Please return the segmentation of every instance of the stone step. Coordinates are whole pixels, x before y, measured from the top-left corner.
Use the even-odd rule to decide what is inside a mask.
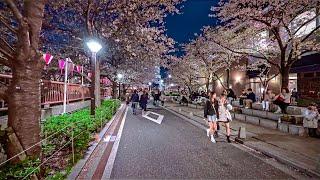
[[[296,125],[285,122],[280,122],[275,118],[278,116],[274,116],[273,119],[270,118],[267,112],[267,117],[269,117],[268,119],[266,118],[254,116],[253,115],[243,114],[232,113],[233,118],[237,120],[252,124],[268,128],[272,129],[276,129],[282,132],[288,133],[294,135],[304,136],[305,132],[303,131],[305,131],[303,126]]]

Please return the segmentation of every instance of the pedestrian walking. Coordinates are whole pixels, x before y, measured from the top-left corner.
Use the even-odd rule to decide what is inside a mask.
[[[147,92],[144,90],[143,93],[140,98],[140,103],[142,110],[142,115],[144,115],[144,114],[147,110],[147,105],[149,97],[148,96]]]
[[[220,97],[218,111],[219,116],[218,121],[219,122],[221,122],[225,124],[226,131],[227,137],[227,142],[230,143],[231,143],[230,138],[231,133],[230,128],[230,123],[232,120],[232,119],[231,115],[229,111],[232,110],[232,106],[228,103],[227,98],[225,94],[222,94]]]
[[[134,115],[136,114],[136,110],[138,106],[139,102],[139,96],[137,92],[137,90],[134,90],[133,94],[131,96],[132,107],[132,111]]]
[[[219,117],[218,111],[219,106],[218,102],[216,98],[216,93],[214,92],[210,92],[209,97],[209,98],[206,102],[204,108],[204,118],[208,121],[209,125],[209,129],[207,129],[207,136],[210,137],[211,142],[216,143],[214,136],[217,131],[217,121]]]

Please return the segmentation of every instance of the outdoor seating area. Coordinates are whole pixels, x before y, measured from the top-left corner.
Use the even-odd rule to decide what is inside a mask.
[[[273,112],[262,111],[262,104],[258,102],[252,104],[252,108],[245,108],[240,106],[238,101],[233,101],[232,104],[234,108],[233,117],[238,120],[249,123],[269,128],[273,129],[277,129],[283,132],[301,136],[307,136],[307,132],[303,126],[303,122],[304,114],[307,108],[303,107],[293,106],[288,106],[287,110],[287,114],[277,114]],[[317,129],[318,133],[320,133],[319,128]]]

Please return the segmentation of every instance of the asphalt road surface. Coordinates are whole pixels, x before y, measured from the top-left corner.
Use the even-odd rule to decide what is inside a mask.
[[[160,125],[138,115],[133,115],[129,109],[123,131],[118,150],[111,175],[111,178],[129,178],[148,179],[179,178],[179,179],[192,178],[238,179],[291,179],[292,177],[245,151],[243,151],[225,141],[225,137],[218,138],[218,143],[214,144],[207,138],[204,131],[169,112],[161,109],[153,109],[154,112],[164,115],[164,119]]]

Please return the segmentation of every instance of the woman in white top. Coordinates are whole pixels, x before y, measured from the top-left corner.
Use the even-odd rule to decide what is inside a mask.
[[[307,131],[310,137],[316,137],[316,131],[318,127],[318,121],[320,118],[320,117],[319,113],[317,109],[317,104],[313,103],[311,103],[306,111],[304,115],[305,115],[304,119],[303,120],[303,125],[306,129],[307,127]]]
[[[232,119],[231,120],[231,115],[229,111],[230,109],[231,111],[232,107],[228,102],[227,98],[225,94],[223,94],[220,96],[218,112],[219,116],[218,122],[223,122],[225,124],[227,136],[227,142],[230,143],[231,143],[230,138],[231,131],[230,130],[230,123],[229,123]]]

